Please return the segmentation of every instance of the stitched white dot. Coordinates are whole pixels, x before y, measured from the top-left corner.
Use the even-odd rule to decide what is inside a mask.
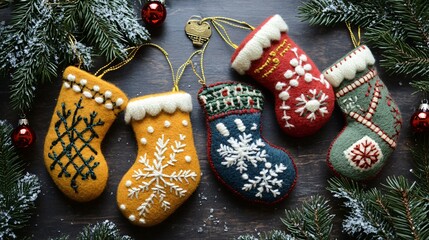
[[[265,165],[265,167],[269,169],[270,167],[271,169],[272,165],[270,162],[266,162]]]
[[[110,103],[106,103],[105,106],[106,108],[110,110],[113,109],[113,104],[109,102]]]
[[[307,60],[307,56],[303,54],[303,55],[300,56],[300,60],[304,61],[305,63]]]
[[[97,85],[94,85],[93,88],[94,91],[98,92],[100,89],[101,88]]]
[[[127,180],[125,184],[126,187],[130,187],[132,185],[132,181],[131,180]]]
[[[85,79],[81,79],[80,82],[81,85],[84,86],[87,84],[87,80]]]
[[[67,79],[70,81],[75,81],[76,77],[74,75],[70,74],[68,74]]]
[[[166,120],[164,123],[164,125],[166,128],[170,127],[171,123],[170,122]]]
[[[189,163],[190,161],[191,163],[191,157],[189,156],[185,156],[185,161]]]
[[[135,219],[136,219],[134,215],[130,215],[129,218],[130,221],[135,221]]]
[[[72,89],[74,90],[72,91],[78,92],[82,91],[81,90],[80,86],[76,85],[73,85]]]
[[[68,82],[64,82],[63,86],[66,88],[70,88],[71,87],[69,83]]]
[[[304,70],[309,71],[313,70],[312,69],[312,66],[309,64],[305,64],[304,66]]]
[[[297,80],[293,79],[294,80],[290,80],[289,84],[293,87],[297,87],[299,84]]]
[[[313,77],[312,74],[308,73],[306,73],[304,77],[304,80],[307,82],[311,82]]]
[[[140,141],[143,145],[146,145],[147,143],[147,139],[145,138],[141,138]]]
[[[146,222],[144,219],[140,218],[139,221],[140,223],[145,224]]]
[[[247,180],[249,178],[248,174],[244,173],[243,175],[242,173],[242,179]]]
[[[111,98],[112,94],[112,92],[108,90],[104,93],[104,96],[107,98]]]
[[[91,92],[87,91],[85,91],[84,90],[83,95],[88,98],[92,98],[92,96],[93,96]]]
[[[104,100],[102,97],[97,97],[94,99],[97,103],[101,104],[105,101]]]
[[[182,123],[183,126],[188,126],[188,121],[187,120],[183,120]]]
[[[121,98],[118,98],[116,101],[116,106],[121,106],[124,102],[125,101]]]
[[[303,67],[301,66],[296,66],[295,69],[296,73],[301,76],[303,76],[305,73],[305,71]]]
[[[125,210],[126,208],[127,207],[123,204],[121,204],[120,207],[121,210]]]
[[[284,76],[286,79],[290,79],[293,75],[293,72],[291,70],[287,70],[284,75]]]
[[[290,60],[290,64],[294,67],[298,66],[299,62],[298,63],[298,59],[294,58]]]
[[[288,92],[287,91],[283,91],[279,94],[279,98],[284,101],[288,100],[290,96]]]
[[[154,128],[151,126],[150,125],[147,129],[148,133],[153,133],[154,132]]]
[[[277,82],[275,88],[276,90],[281,91],[282,89],[286,84],[282,82]]]

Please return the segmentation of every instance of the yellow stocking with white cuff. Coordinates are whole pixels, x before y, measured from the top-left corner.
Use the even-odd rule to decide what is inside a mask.
[[[122,179],[119,184],[117,192],[117,203],[123,215],[128,218],[131,223],[141,226],[153,226],[163,221],[169,216],[183,203],[187,200],[196,189],[200,181],[201,174],[199,162],[194,144],[190,115],[192,108],[192,100],[190,94],[180,91],[170,92],[150,95],[131,99],[126,109],[124,120],[132,125],[138,144],[138,153],[135,162]]]
[[[68,67],[63,73],[63,83],[45,140],[44,149],[44,162],[47,170],[57,187],[69,198],[79,202],[85,202],[97,198],[103,191],[107,183],[108,175],[108,165],[101,151],[100,145],[106,133],[116,118],[118,113],[124,109],[128,101],[127,96],[118,88],[100,78],[75,67]]]

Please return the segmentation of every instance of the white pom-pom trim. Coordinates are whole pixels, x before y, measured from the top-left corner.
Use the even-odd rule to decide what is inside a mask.
[[[275,15],[267,21],[254,35],[245,45],[236,56],[232,63],[232,68],[236,70],[239,74],[243,75],[251,66],[251,62],[260,58],[264,52],[263,49],[271,46],[271,42],[279,40],[282,32],[288,32],[288,27],[287,25],[280,15]]]
[[[177,93],[162,95],[135,100],[129,102],[126,108],[125,115],[125,120],[128,124],[132,119],[137,121],[141,120],[148,114],[151,116],[156,116],[162,111],[172,114],[178,109],[183,112],[192,112],[192,100],[191,96],[187,93],[181,92],[177,92]]]
[[[355,78],[357,72],[362,71],[366,69],[368,65],[374,65],[375,60],[370,50],[366,45],[362,45],[354,50],[343,58],[343,59],[339,61],[323,71],[323,75],[329,82],[333,87],[338,87],[344,79],[351,80]]]

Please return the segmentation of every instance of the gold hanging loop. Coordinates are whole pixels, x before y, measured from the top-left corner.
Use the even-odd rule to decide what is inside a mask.
[[[354,34],[352,29],[351,24],[350,22],[346,22],[346,26],[349,32],[351,40],[355,48],[359,46],[361,42],[361,31],[360,26],[358,26],[357,31],[357,40],[355,35],[356,34]]]

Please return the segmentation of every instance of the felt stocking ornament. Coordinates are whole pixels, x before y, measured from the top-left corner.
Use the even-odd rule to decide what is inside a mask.
[[[101,143],[110,127],[116,118],[118,113],[122,111],[126,105],[128,100],[126,95],[117,87],[93,75],[75,67],[68,67],[63,73],[63,83],[45,140],[44,149],[44,161],[46,168],[57,187],[68,197],[76,201],[85,202],[97,198],[103,191],[106,185],[108,177],[108,166],[100,148]]]
[[[387,88],[379,77],[377,71],[374,66],[375,60],[370,50],[367,46],[363,45],[358,47],[349,53],[323,72],[326,78],[335,89],[336,100],[346,118],[347,124],[331,145],[328,155],[327,160],[328,165],[337,173],[356,180],[364,180],[375,176],[383,167],[396,146],[402,123],[402,118],[398,107],[391,97]]]
[[[153,226],[163,221],[175,211],[180,205],[186,201],[196,189],[200,181],[201,172],[194,144],[190,115],[192,108],[191,96],[187,93],[180,91],[170,92],[150,95],[131,99],[126,109],[125,121],[132,124],[138,144],[137,158],[135,162],[123,177],[118,187],[117,196],[117,203],[122,213],[131,223],[141,226]]]
[[[295,185],[297,174],[296,167],[292,158],[285,150],[266,141],[261,135],[261,113],[263,109],[263,97],[260,91],[255,89],[248,85],[230,82],[232,83],[220,83],[202,88],[198,95],[201,104],[205,111],[208,135],[207,152],[210,165],[220,182],[227,186],[233,192],[243,198],[252,202],[268,204],[274,204],[286,198]]]
[[[310,58],[288,35],[288,27],[283,19],[278,15],[274,15],[266,20],[259,26],[249,34],[236,50],[231,59],[232,68],[236,70],[239,74],[246,74],[250,76],[273,93],[275,97],[275,111],[277,120],[283,131],[287,134],[292,136],[301,137],[311,135],[320,129],[329,119],[332,113],[335,103],[333,89]]]

